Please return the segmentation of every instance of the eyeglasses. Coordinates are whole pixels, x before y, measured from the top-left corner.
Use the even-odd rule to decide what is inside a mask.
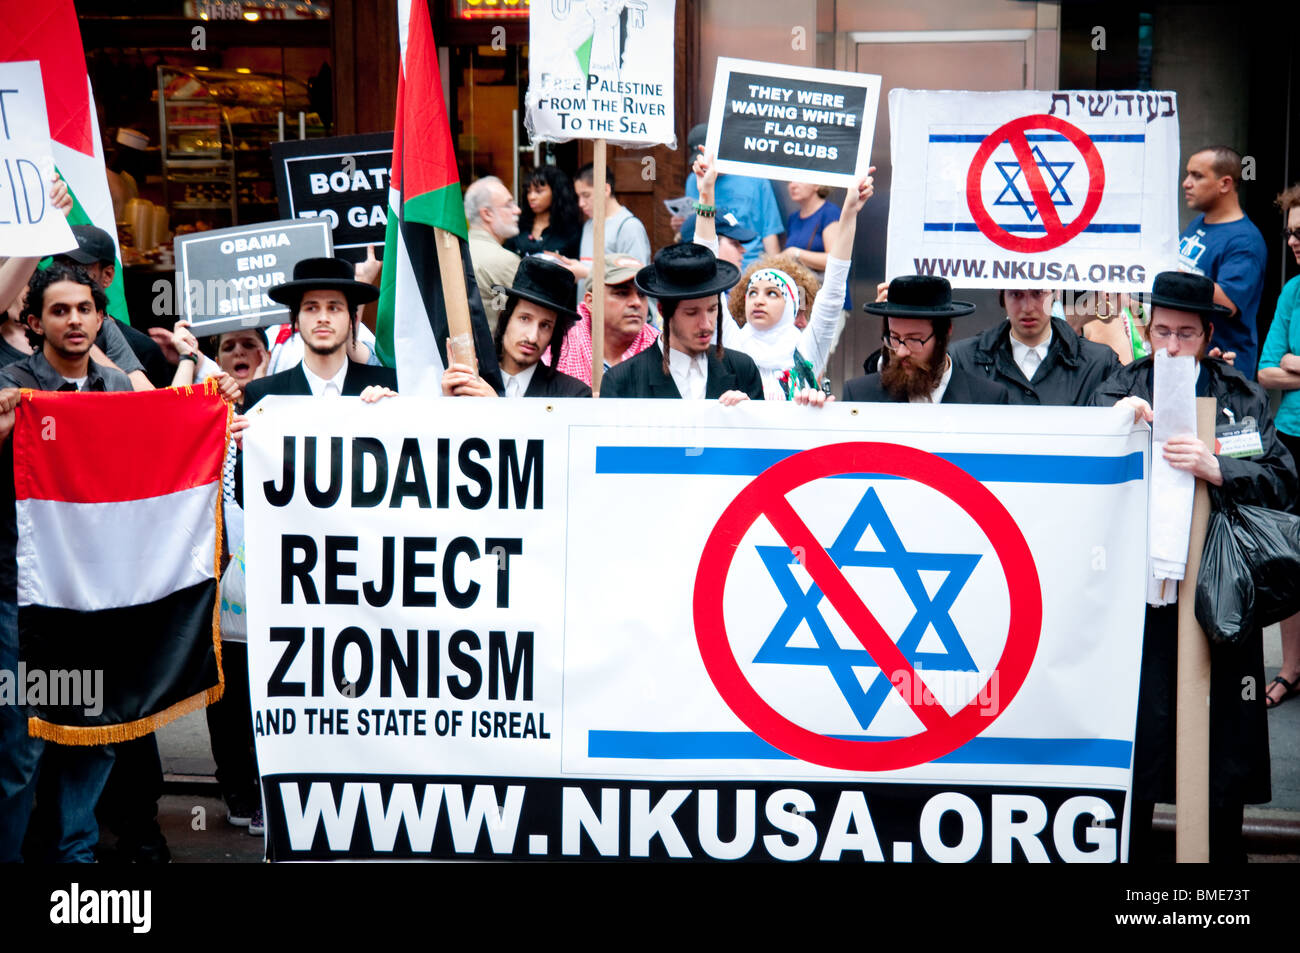
[[[1300,239],[1300,228],[1282,228],[1282,236],[1284,240],[1288,240],[1293,237],[1299,239]]]
[[[1154,340],[1164,342],[1175,336],[1172,329],[1162,326],[1149,328],[1150,337]],[[1177,332],[1176,336],[1181,343],[1189,343],[1203,337],[1204,330],[1185,330]]]
[[[932,333],[923,338],[909,337],[905,338],[891,333],[885,333],[882,337],[883,342],[892,350],[896,350],[901,346],[906,346],[911,353],[919,353],[924,346],[936,335]]]

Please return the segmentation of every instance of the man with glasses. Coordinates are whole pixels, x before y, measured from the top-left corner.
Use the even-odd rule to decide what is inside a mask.
[[[864,311],[884,318],[884,346],[890,355],[879,371],[852,379],[844,386],[843,399],[847,401],[878,402],[1008,404],[1007,392],[1001,385],[956,366],[947,352],[952,318],[968,315],[975,310],[975,305],[952,300],[950,283],[941,277],[914,275],[895,278],[890,284],[884,301],[864,305]]]
[[[996,382],[1005,388],[1010,404],[1086,406],[1095,388],[1121,365],[1111,348],[1080,338],[1065,320],[1051,318],[1052,290],[1009,289],[999,292],[999,303],[1006,309],[1007,321],[988,329],[981,335],[954,343],[950,354],[957,367]]]
[[[1153,349],[1166,351],[1169,356],[1194,355],[1199,365],[1195,394],[1216,399],[1216,440],[1213,448],[1189,432],[1166,440],[1159,451],[1172,467],[1188,472],[1219,488],[1212,500],[1287,509],[1300,487],[1293,460],[1277,436],[1267,394],[1236,368],[1206,354],[1215,330],[1212,319],[1227,319],[1233,312],[1219,303],[1215,284],[1209,277],[1166,271],[1155,277],[1150,299],[1151,320],[1146,330]],[[1243,805],[1270,801],[1270,775],[1261,630],[1256,628],[1234,644],[1211,644],[1210,729],[1210,862],[1245,862],[1241,831]],[[1151,821],[1155,802],[1174,802],[1177,601],[1146,607],[1134,765],[1131,861],[1152,860]],[[1137,420],[1153,421],[1154,355],[1121,368],[1098,388],[1091,401],[1096,406],[1127,405]]]
[[[518,220],[521,210],[504,184],[496,176],[487,176],[473,182],[465,191],[464,208],[468,225],[468,246],[475,278],[489,327],[495,333],[500,311],[490,289],[498,286],[507,288],[513,286],[520,257],[504,248],[502,243],[519,234]]]

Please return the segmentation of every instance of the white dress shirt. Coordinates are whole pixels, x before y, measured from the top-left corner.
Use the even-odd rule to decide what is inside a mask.
[[[927,396],[914,397],[909,402],[916,403],[927,403],[940,404],[952,376],[953,364],[950,357],[945,357],[946,365],[944,373],[937,387]]]
[[[320,378],[309,369],[305,361],[302,365],[302,370],[307,380],[313,396],[341,396],[343,383],[348,369],[348,362],[345,360],[337,373],[329,379]]]
[[[707,386],[707,353],[701,353],[692,357],[670,347],[669,352],[670,372],[683,399],[704,399]]]
[[[1037,346],[1031,347],[1017,340],[1014,335],[1009,335],[1013,359],[1024,375],[1026,381],[1032,381],[1034,374],[1046,357],[1052,339],[1052,335],[1049,329],[1049,336]]]
[[[501,371],[505,384],[505,396],[508,398],[523,397],[529,386],[537,366],[536,362],[516,375],[511,375],[503,370]]]

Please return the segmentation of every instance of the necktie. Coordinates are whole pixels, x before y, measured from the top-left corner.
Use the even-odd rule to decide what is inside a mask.
[[[506,383],[507,397],[512,398],[522,397],[521,388],[521,384],[517,375],[508,377]]]
[[[325,385],[323,389],[323,396],[340,396],[340,390],[333,380],[329,380]]]

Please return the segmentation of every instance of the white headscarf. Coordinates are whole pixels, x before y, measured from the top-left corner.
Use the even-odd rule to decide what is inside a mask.
[[[758,281],[767,281],[776,284],[784,297],[784,311],[779,321],[769,328],[760,330],[747,321],[739,333],[737,348],[752,358],[761,370],[782,371],[792,367],[794,352],[800,340],[800,333],[795,324],[797,311],[798,289],[790,275],[778,269],[769,268],[756,271],[751,277],[745,293]]]

